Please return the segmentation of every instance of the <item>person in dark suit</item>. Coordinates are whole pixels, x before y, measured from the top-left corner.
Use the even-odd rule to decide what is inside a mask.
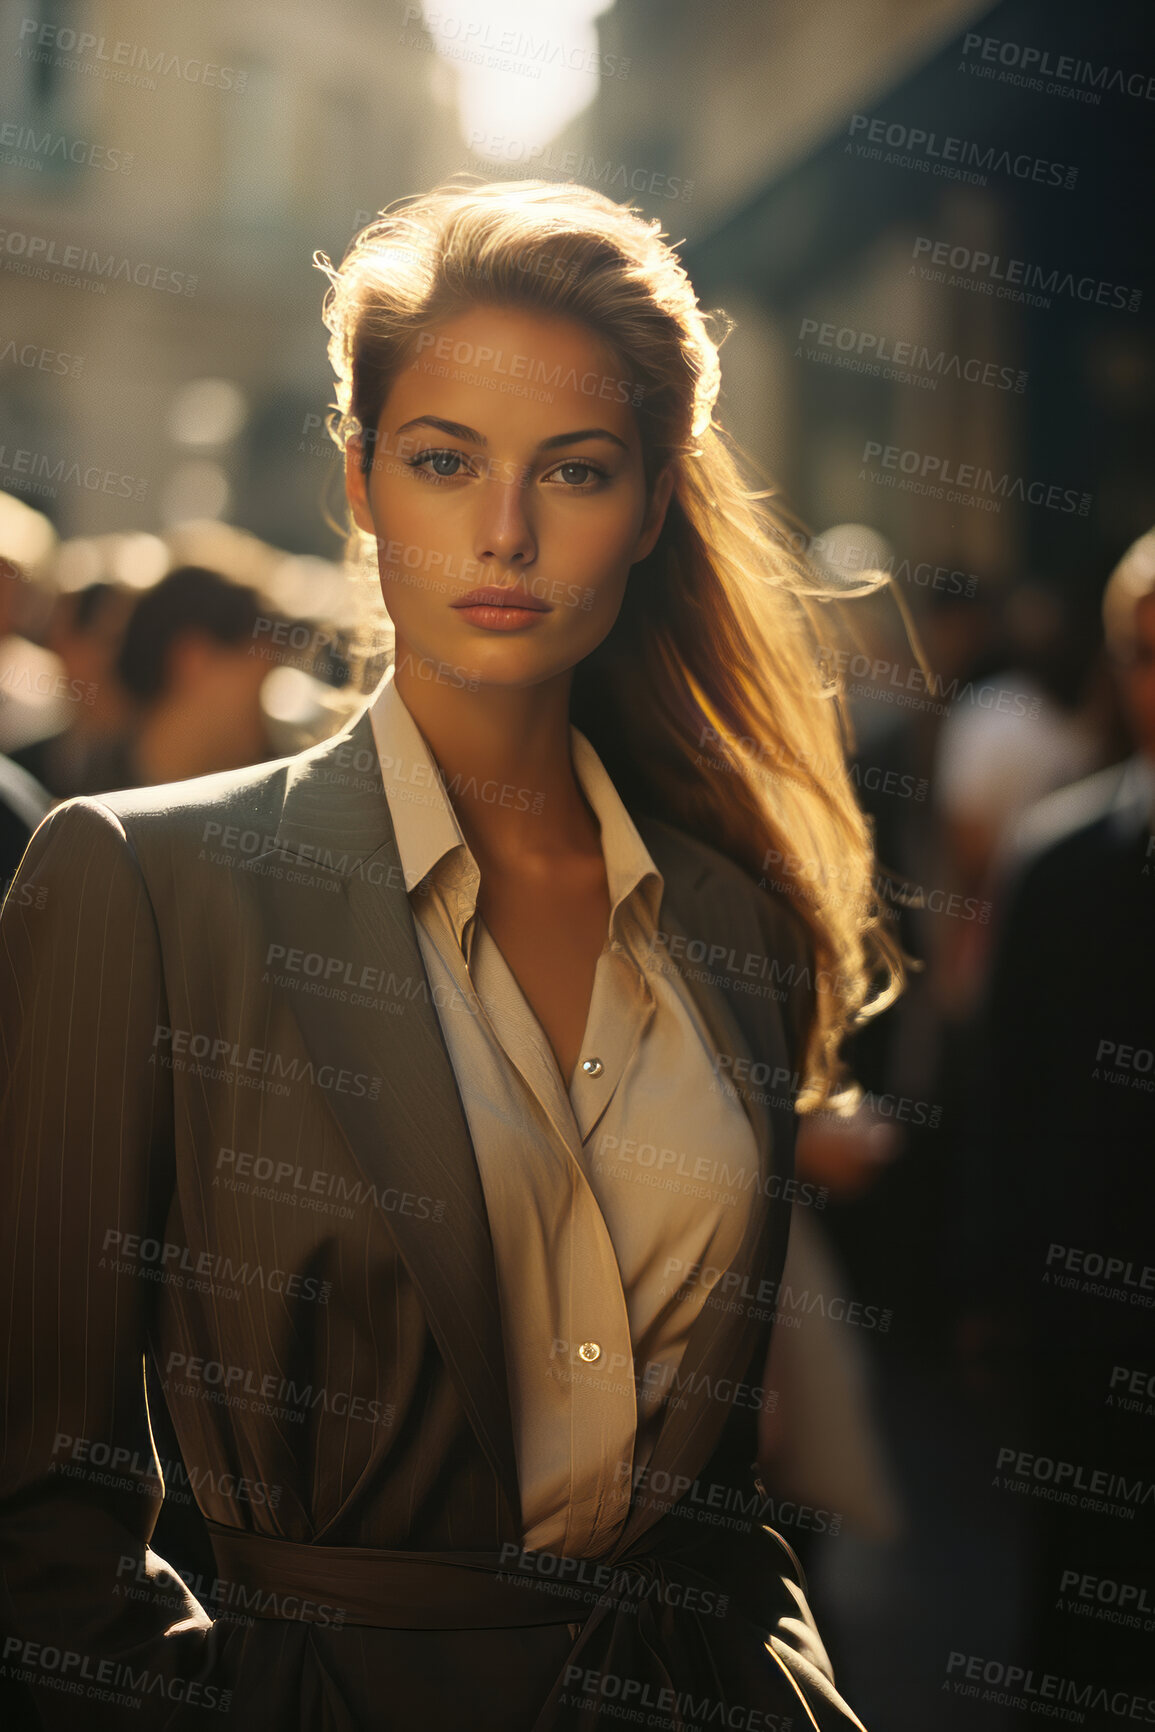
[[[54,803],[53,798],[23,767],[6,756],[0,755],[0,902],[6,893],[32,834]]]
[[[1005,1423],[1002,1495],[1028,1500],[1024,1646],[1029,1664],[1149,1697],[1155,1692],[1147,1585],[1153,1541],[1152,1413],[1155,1264],[1150,1233],[1149,1174],[1155,1129],[1155,532],[1130,547],[1103,592],[1106,639],[1136,750],[1129,757],[1046,797],[1027,812],[1004,854],[991,975],[983,1009],[980,1123],[974,1140],[972,1280],[1014,1351],[1016,1396]]]
[[[757,1453],[767,1351],[786,1246],[796,1110],[857,1101],[837,1051],[848,1020],[898,991],[904,959],[871,910],[871,840],[844,767],[839,701],[821,684],[813,623],[820,586],[783,552],[713,420],[718,357],[677,259],[633,212],[588,189],[530,182],[438,190],[370,223],[331,278],[326,302],[351,516],[376,555],[396,653],[371,702],[330,741],[269,764],[62,803],[36,831],[19,874],[49,887],[43,910],[11,897],[0,928],[3,1179],[0,1249],[12,1314],[0,1336],[9,1426],[0,1476],[0,1598],[5,1676],[27,1687],[46,1726],[200,1726],[568,1732],[615,1713],[843,1728],[861,1725],[835,1688],[795,1555],[768,1525]],[[144,1394],[150,1358],[217,1566],[186,1580],[149,1546],[164,1488]]]

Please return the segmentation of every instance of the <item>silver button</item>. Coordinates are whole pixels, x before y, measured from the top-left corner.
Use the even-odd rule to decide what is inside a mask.
[[[599,1343],[588,1341],[581,1344],[579,1348],[579,1355],[585,1361],[590,1363],[594,1362],[600,1357],[601,1349]]]
[[[584,1073],[592,1078],[600,1077],[605,1067],[599,1057],[591,1057],[582,1061],[582,1069]]]

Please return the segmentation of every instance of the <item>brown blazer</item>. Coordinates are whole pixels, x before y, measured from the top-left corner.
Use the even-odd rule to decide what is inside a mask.
[[[150,1354],[199,1506],[211,1525],[318,1546],[489,1553],[520,1540],[520,1512],[492,1249],[476,1158],[417,943],[366,710],[330,741],[284,760],[188,782],[63,802],[35,831],[0,918],[0,1060],[3,1064],[0,1259],[8,1316],[0,1336],[7,1428],[0,1477],[0,1614],[4,1676],[30,1688],[45,1726],[312,1728],[548,1728],[588,1723],[560,1695],[581,1612],[519,1628],[399,1629],[354,1622],[338,1606],[241,1616],[226,1578],[186,1585],[148,1546],[161,1504],[142,1371]],[[760,1380],[790,1215],[767,1182],[722,1303],[707,1302],[688,1341],[679,1384],[615,1558],[665,1543],[735,1596],[726,1617],[662,1612],[670,1655],[701,1647],[703,1681],[719,1694],[709,1653],[742,1652],[744,1692],[797,1725],[858,1726],[832,1685],[792,1557],[755,1519],[756,1412],[735,1389]],[[705,978],[695,943],[670,947],[717,1036],[721,1067],[752,1056],[769,1092],[740,1085],[767,1179],[792,1173],[794,1121],[788,1096],[813,992],[801,921],[718,852],[645,817],[637,824],[666,881],[662,930],[709,946]],[[710,1526],[700,1515],[706,1500],[738,1514]],[[747,991],[753,973],[775,982],[778,996]]]

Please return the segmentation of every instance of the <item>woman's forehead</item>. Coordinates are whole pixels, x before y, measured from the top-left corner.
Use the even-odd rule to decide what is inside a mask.
[[[573,321],[522,319],[516,314],[500,323],[472,316],[444,321],[419,334],[412,359],[395,377],[383,407],[383,419],[396,426],[427,415],[460,424],[480,436],[483,444],[512,432],[539,440],[592,428],[606,429],[631,447],[637,442],[636,420],[630,408],[636,387],[596,335]]]

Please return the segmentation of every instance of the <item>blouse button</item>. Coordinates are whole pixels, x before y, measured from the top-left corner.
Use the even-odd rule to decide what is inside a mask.
[[[582,1071],[591,1078],[597,1078],[603,1073],[604,1067],[603,1062],[598,1057],[591,1057],[582,1061]]]
[[[600,1357],[601,1349],[599,1343],[588,1341],[581,1344],[579,1348],[579,1355],[584,1361],[592,1363]]]

